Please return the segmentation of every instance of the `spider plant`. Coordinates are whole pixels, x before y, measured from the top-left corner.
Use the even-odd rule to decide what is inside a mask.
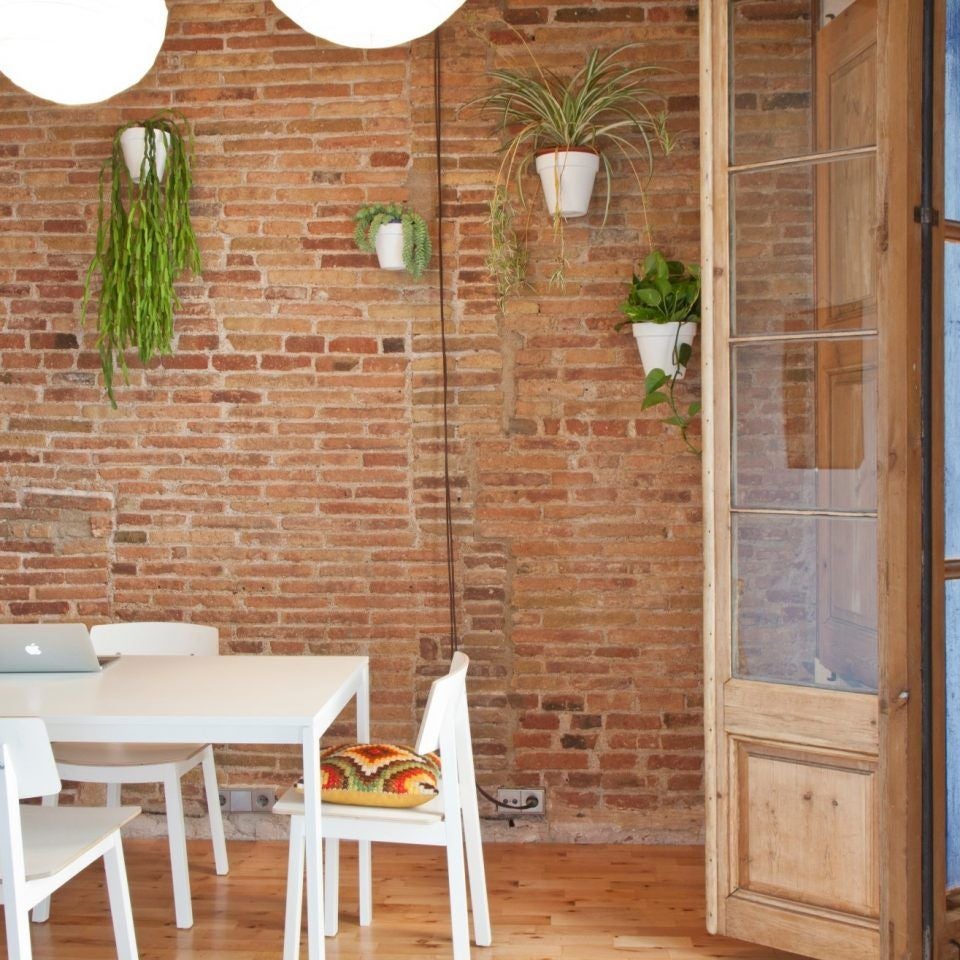
[[[192,139],[183,117],[169,110],[148,119],[124,124],[113,136],[111,156],[100,171],[98,221],[95,252],[88,269],[81,304],[81,322],[86,321],[94,274],[100,272],[101,280],[97,309],[98,325],[97,343],[108,397],[115,409],[114,377],[117,366],[128,383],[128,368],[124,351],[136,346],[140,361],[146,365],[153,356],[172,353],[174,311],[181,305],[173,284],[186,268],[198,275],[201,269],[200,254],[189,213],[189,196],[192,184],[190,161]],[[144,128],[144,153],[138,184],[131,179],[123,157],[121,135],[132,126]],[[167,150],[166,175],[162,181],[158,175],[156,130],[160,133]],[[105,181],[108,169],[110,180],[109,214],[105,197]]]
[[[604,225],[608,216],[612,197],[613,167],[608,151],[624,157],[637,181],[645,211],[644,190],[653,172],[655,147],[668,156],[674,145],[669,134],[665,108],[654,112],[649,103],[663,99],[646,85],[657,67],[624,63],[624,54],[640,45],[631,42],[606,53],[596,50],[589,53],[583,66],[567,78],[541,66],[527,45],[534,66],[526,72],[499,68],[488,73],[495,82],[494,89],[470,102],[498,115],[497,130],[505,137],[491,205],[492,249],[488,265],[497,283],[501,298],[517,291],[523,282],[523,260],[502,242],[514,237],[512,221],[517,211],[510,185],[520,207],[527,207],[523,179],[530,157],[543,150],[584,149],[598,153],[605,180]],[[557,213],[554,217],[554,234],[562,247],[563,218]],[[554,279],[563,283],[563,263]],[[515,244],[523,247],[523,237],[516,237]],[[504,261],[511,267],[505,271],[500,268]]]

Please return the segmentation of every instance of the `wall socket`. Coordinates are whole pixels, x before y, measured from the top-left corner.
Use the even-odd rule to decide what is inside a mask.
[[[497,800],[502,804],[507,805],[498,807],[498,815],[505,816],[524,815],[543,816],[545,812],[545,790],[536,788],[497,788]],[[531,800],[536,801],[528,806]]]
[[[271,787],[254,787],[252,788],[232,788],[219,790],[219,799],[222,812],[271,812],[276,799],[276,789]]]

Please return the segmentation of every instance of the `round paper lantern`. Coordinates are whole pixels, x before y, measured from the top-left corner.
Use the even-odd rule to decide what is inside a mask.
[[[341,46],[367,49],[388,47],[406,43],[431,32],[448,18],[463,4],[464,0],[355,0],[274,0],[277,7],[307,32]]]
[[[151,69],[163,42],[167,19],[165,0],[0,0],[0,71],[19,87],[41,98],[65,105],[89,104],[103,101],[137,83]]]

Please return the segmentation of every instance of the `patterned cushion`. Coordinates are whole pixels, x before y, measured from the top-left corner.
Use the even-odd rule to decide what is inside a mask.
[[[387,744],[357,744],[327,748],[321,752],[322,798],[324,802],[385,807],[413,807],[427,802],[439,793],[440,761],[436,754],[418,755],[409,748]]]

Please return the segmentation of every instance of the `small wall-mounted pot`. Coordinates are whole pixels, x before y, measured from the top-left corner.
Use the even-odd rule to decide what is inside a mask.
[[[143,162],[145,150],[145,127],[134,126],[127,129],[120,136],[121,147],[125,163],[132,181],[136,183],[140,183],[140,174]],[[154,130],[155,154],[157,175],[159,180],[163,180],[167,154],[167,136],[162,130]]]
[[[677,371],[676,350],[683,344],[692,345],[699,325],[694,322],[686,322],[682,324],[671,322],[660,324],[649,322],[639,322],[630,324],[640,353],[644,371],[647,375],[654,369],[659,368],[670,378]],[[677,379],[682,379],[686,369],[682,366]]]
[[[600,158],[595,151],[580,148],[571,150],[553,149],[538,153],[535,159],[536,168],[540,178],[550,216],[556,215],[559,201],[559,215],[566,219],[584,216],[588,210],[596,176],[599,170]]]
[[[399,223],[384,223],[378,228],[375,239],[375,246],[378,259],[381,268],[387,270],[403,270],[405,266],[403,258],[403,225]]]

